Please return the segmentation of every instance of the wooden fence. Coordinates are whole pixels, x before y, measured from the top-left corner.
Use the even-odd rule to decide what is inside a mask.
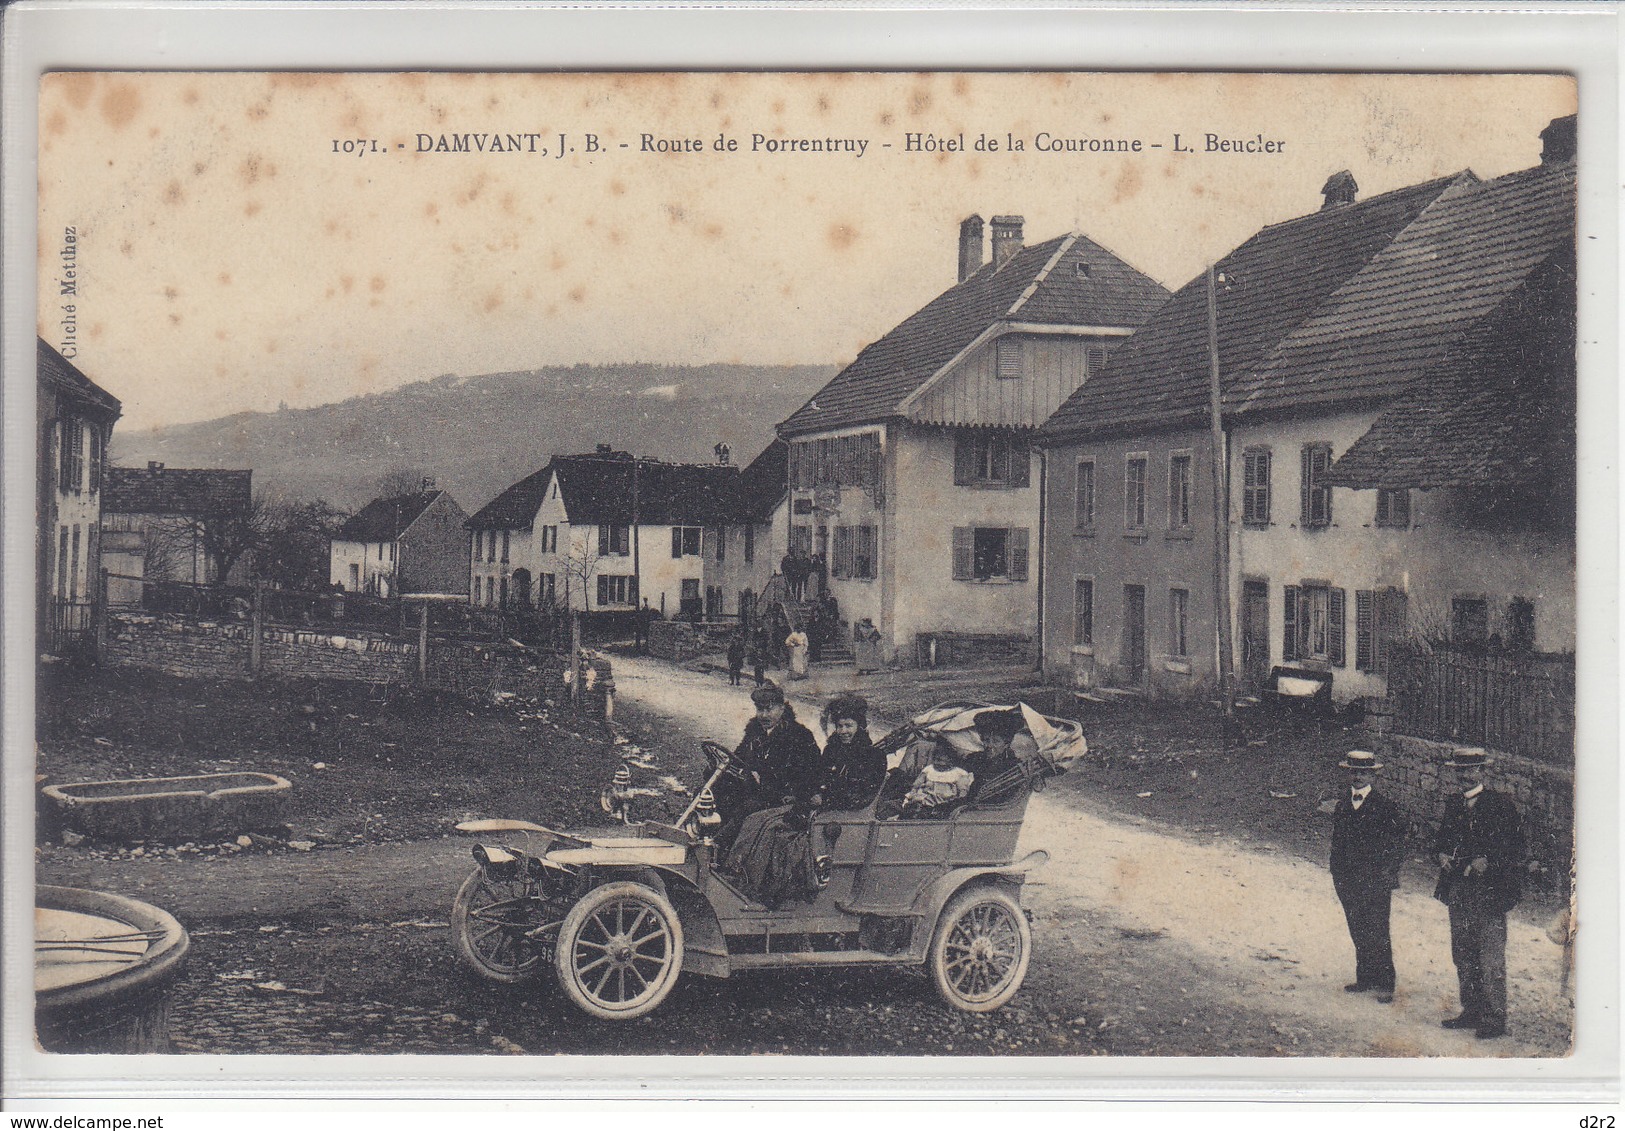
[[[1522,755],[1548,764],[1572,766],[1574,758],[1575,674],[1573,655],[1507,654],[1436,645],[1401,650],[1393,657],[1389,683],[1390,697],[1397,709],[1394,724],[1397,732],[1421,738],[1456,742]]]

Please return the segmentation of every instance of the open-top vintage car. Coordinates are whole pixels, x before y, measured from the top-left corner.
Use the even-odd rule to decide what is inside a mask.
[[[1077,723],[1042,716],[1030,708],[950,702],[923,713],[876,744],[895,759],[913,746],[945,741],[964,754],[981,748],[974,717],[986,710],[1018,712],[1033,743],[1000,774],[946,815],[923,819],[882,816],[901,772],[894,769],[878,798],[859,811],[818,810],[811,817],[808,838],[818,857],[818,888],[809,901],[770,910],[722,875],[701,802],[720,776],[734,771],[729,750],[711,742],[702,744],[713,768],[710,779],[681,816],[671,823],[650,820],[567,833],[519,820],[470,821],[457,827],[468,833],[521,834],[522,843],[474,845],[477,866],[456,895],[451,920],[455,948],[467,966],[494,983],[517,983],[550,966],[569,999],[590,1015],[611,1019],[639,1017],[659,1006],[683,972],[722,977],[741,970],[866,964],[925,967],[943,1000],[962,1011],[985,1012],[1007,1003],[1023,982],[1030,958],[1031,929],[1019,901],[1025,876],[1049,857],[1041,850],[1015,860],[1015,850],[1030,794],[1085,752],[1085,740]]]

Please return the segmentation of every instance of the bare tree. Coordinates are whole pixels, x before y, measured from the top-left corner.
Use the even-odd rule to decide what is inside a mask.
[[[588,540],[577,543],[572,539],[573,543],[568,554],[560,556],[560,570],[564,574],[565,584],[562,605],[565,610],[574,609],[573,594],[578,586],[581,593],[583,608],[591,607],[588,598],[590,591],[590,583],[600,567],[602,558]]]
[[[261,576],[285,589],[308,591],[325,588],[328,580],[330,543],[347,516],[322,499],[299,500],[280,499],[264,504],[263,542],[258,557],[258,570]]]
[[[191,580],[190,563],[192,535],[188,524],[153,517],[142,524],[141,537],[142,573],[147,581]]]

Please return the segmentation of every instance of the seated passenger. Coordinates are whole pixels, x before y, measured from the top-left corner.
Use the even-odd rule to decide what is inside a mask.
[[[797,721],[780,688],[770,683],[751,691],[755,714],[746,726],[743,740],[733,756],[740,775],[723,777],[713,786],[717,809],[725,822],[716,839],[724,847],[731,845],[744,820],[752,813],[796,799],[808,799],[816,787],[822,758],[813,734]]]
[[[860,810],[866,808],[878,793],[886,777],[887,763],[885,755],[874,747],[867,730],[867,703],[857,695],[842,695],[830,702],[823,714],[822,723],[829,737],[823,750],[824,776],[820,797],[816,803],[833,810]]]
[[[1026,728],[1019,710],[987,710],[975,716],[975,726],[981,746],[981,751],[966,760],[976,777],[976,783],[972,790],[972,800],[994,802],[1006,799],[1028,780],[1025,765],[1038,755],[1038,745]]]
[[[951,749],[946,743],[938,743],[933,753],[931,764],[922,769],[902,801],[901,815],[908,819],[946,817],[955,803],[968,797],[974,780],[974,775],[956,762]]]

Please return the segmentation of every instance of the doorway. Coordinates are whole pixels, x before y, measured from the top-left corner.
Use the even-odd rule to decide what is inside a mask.
[[[1241,674],[1245,686],[1254,693],[1268,686],[1270,669],[1269,588],[1267,580],[1248,580],[1243,581],[1241,609]]]
[[[1145,687],[1147,668],[1146,612],[1145,589],[1143,585],[1124,585],[1124,596],[1123,661],[1130,687]]]

